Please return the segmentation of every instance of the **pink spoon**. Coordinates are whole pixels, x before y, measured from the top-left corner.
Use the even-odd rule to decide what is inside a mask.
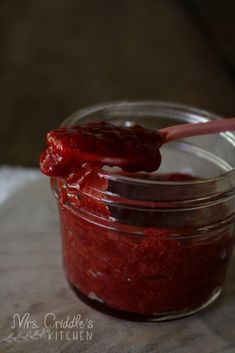
[[[185,124],[175,125],[168,127],[159,130],[164,139],[164,143],[167,143],[177,139],[193,136],[199,135],[203,135],[222,132],[235,130],[235,118],[227,118],[225,119],[221,119],[213,121],[202,123],[191,123]]]

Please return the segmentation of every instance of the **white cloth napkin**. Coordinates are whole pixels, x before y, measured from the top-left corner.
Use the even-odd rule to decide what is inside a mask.
[[[18,189],[26,184],[27,182],[32,181],[38,179],[42,175],[39,169],[33,168],[15,167],[5,166],[1,166],[0,169],[0,204],[4,202],[8,197]]]

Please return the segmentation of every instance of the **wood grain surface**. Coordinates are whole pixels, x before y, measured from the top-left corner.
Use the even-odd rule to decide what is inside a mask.
[[[109,353],[235,353],[235,258],[233,257],[226,283],[224,294],[216,304],[209,309],[196,315],[184,319],[162,323],[137,323],[113,318],[95,311],[80,301],[67,285],[63,271],[62,264],[58,217],[54,199],[49,189],[48,178],[43,178],[33,182],[16,193],[0,207],[0,220],[1,224],[0,243],[0,353],[56,353],[78,353],[82,352]],[[31,320],[36,322],[41,329],[44,324],[45,316],[49,313],[54,313],[57,319],[64,320],[80,314],[84,321],[89,320],[93,321],[92,338],[88,339],[70,340],[64,339],[60,340],[53,338],[49,340],[48,336],[34,337],[35,330],[24,329],[16,327],[12,329],[14,313],[22,316],[28,312]],[[16,338],[7,338],[12,332]]]

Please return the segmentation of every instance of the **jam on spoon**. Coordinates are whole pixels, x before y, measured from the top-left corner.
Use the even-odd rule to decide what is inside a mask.
[[[132,172],[143,171],[152,172],[159,168],[161,161],[160,148],[163,144],[182,137],[205,134],[235,129],[235,118],[217,120],[206,123],[175,125],[156,131],[149,130],[139,125],[135,125],[130,127],[119,127],[105,121],[94,121],[81,126],[64,127],[50,132],[47,135],[48,148],[42,153],[40,161],[41,169],[46,175],[53,176],[65,176],[80,169],[83,163],[90,163],[91,165],[100,167],[104,165],[121,167],[124,171]]]
[[[135,125],[131,127],[117,127],[110,123],[102,121],[94,121],[82,126],[74,126],[66,128],[62,128],[52,131],[47,134],[47,138],[48,148],[42,153],[40,161],[42,172],[49,176],[65,176],[80,169],[83,163],[88,163],[99,167],[104,165],[113,166],[118,166],[124,170],[129,172],[144,171],[151,172],[159,168],[161,161],[161,156],[159,150],[163,142],[162,135],[158,132],[149,130],[139,125]]]

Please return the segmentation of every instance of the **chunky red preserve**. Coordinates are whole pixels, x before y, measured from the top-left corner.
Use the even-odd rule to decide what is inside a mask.
[[[91,122],[81,126],[74,126],[66,128],[62,128],[49,132],[47,136],[48,147],[41,156],[41,168],[44,173],[51,176],[62,176],[70,174],[71,172],[79,170],[83,163],[88,162],[93,165],[100,166],[104,165],[113,166],[118,166],[127,171],[135,171],[144,170],[150,172],[156,170],[160,166],[161,160],[159,149],[163,143],[163,138],[159,132],[155,131],[149,130],[139,125],[135,125],[130,127],[117,127],[110,123],[103,121]]]
[[[118,166],[127,172],[117,172],[134,177],[164,181],[189,181],[195,178],[187,174],[175,173],[168,175],[158,175],[139,171],[154,171],[159,167],[161,160],[159,149],[163,142],[161,135],[138,125],[130,127],[117,127],[109,123],[100,121],[80,126],[66,127],[50,132],[47,137],[48,147],[42,154],[40,162],[42,171],[52,177],[52,185],[58,192],[58,201],[60,210],[65,268],[69,283],[83,296],[117,310],[130,313],[151,316],[169,313],[192,311],[201,306],[222,286],[228,261],[231,254],[232,245],[231,230],[226,224],[218,229],[211,227],[204,235],[196,236],[190,228],[175,229],[159,227],[161,212],[157,218],[155,213],[139,213],[135,210],[119,208],[107,198],[110,192],[122,199],[129,193],[125,188],[116,190],[101,169],[103,165]]]

